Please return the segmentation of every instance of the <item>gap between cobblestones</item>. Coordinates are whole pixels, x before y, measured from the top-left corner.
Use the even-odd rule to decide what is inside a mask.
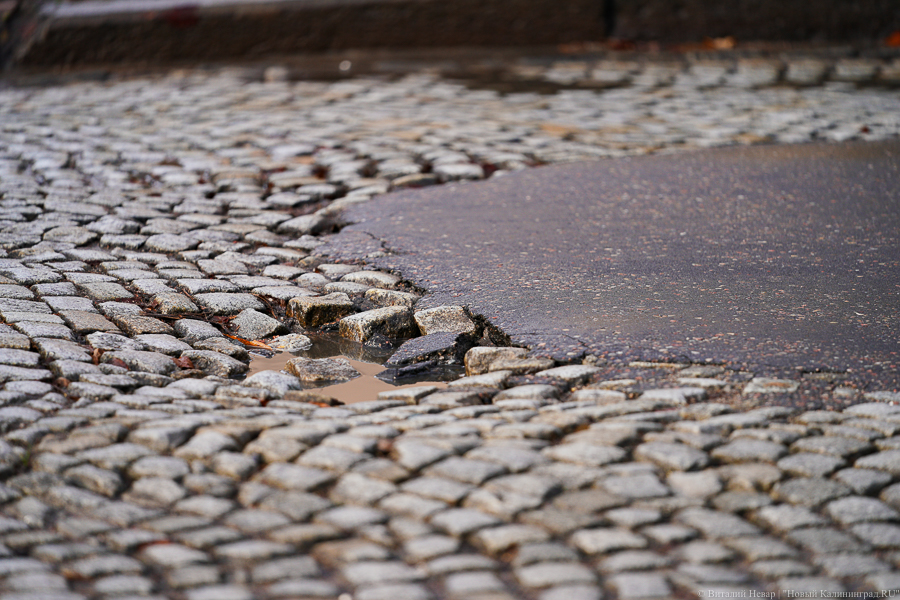
[[[281,352],[270,355],[251,355],[248,373],[248,377],[258,372],[268,370],[281,371],[285,369],[288,361],[298,355],[303,355],[318,358],[343,357],[360,373],[359,377],[343,383],[324,383],[311,389],[322,393],[326,398],[335,400],[344,404],[363,401],[376,397],[379,393],[411,388],[423,383],[440,388],[446,387],[446,381],[460,378],[461,368],[448,366],[432,368],[417,374],[412,374],[399,380],[392,378],[390,372],[386,372],[384,365],[386,358],[364,355],[355,359],[343,354],[337,349],[322,351],[321,346],[325,344],[315,343],[310,351],[297,353]]]

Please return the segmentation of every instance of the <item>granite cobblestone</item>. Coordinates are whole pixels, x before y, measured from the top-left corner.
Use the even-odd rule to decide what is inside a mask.
[[[886,59],[781,59],[667,64],[569,61],[528,71],[528,76],[569,86],[553,95],[472,90],[425,73],[324,82],[252,81],[241,68],[227,68],[0,90],[0,364],[0,598],[346,598],[436,598],[645,599],[703,590],[844,589],[862,591],[895,588],[900,542],[900,411],[896,392],[873,390],[829,411],[741,410],[739,398],[803,390],[804,380],[784,375],[734,373],[713,365],[635,365],[614,374],[596,364],[557,364],[518,348],[476,347],[465,356],[466,375],[448,391],[434,386],[397,390],[341,407],[319,406],[292,396],[304,387],[291,375],[271,371],[244,379],[256,340],[329,328],[376,346],[397,331],[483,333],[464,307],[415,309],[420,295],[394,274],[368,270],[363,259],[384,249],[370,246],[354,264],[338,264],[315,250],[340,224],[340,206],[408,185],[481,179],[540,164],[738,143],[886,138],[900,133],[900,108]]]

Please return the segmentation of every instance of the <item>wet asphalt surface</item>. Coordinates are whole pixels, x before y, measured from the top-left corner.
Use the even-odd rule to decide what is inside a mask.
[[[338,238],[364,240],[371,234],[392,252],[376,261],[379,267],[394,269],[429,292],[428,304],[464,304],[490,321],[516,342],[551,357],[569,359],[592,354],[613,363],[642,360],[725,364],[731,368],[776,374],[800,371],[834,371],[854,380],[897,385],[900,351],[900,141],[717,149],[692,153],[625,158],[533,169],[484,182],[451,185],[383,196],[346,214],[353,224]]]

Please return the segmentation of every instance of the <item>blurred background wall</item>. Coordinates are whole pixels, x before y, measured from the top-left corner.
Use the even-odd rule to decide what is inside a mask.
[[[544,46],[608,40],[682,42],[731,36],[739,40],[777,40],[835,42],[882,39],[900,30],[900,0],[194,0],[73,0],[44,4],[42,28],[32,28],[29,49],[18,53],[17,61],[24,66],[71,65],[149,60],[256,58],[274,55],[372,48],[429,48],[463,46]],[[42,0],[6,0],[36,3]]]

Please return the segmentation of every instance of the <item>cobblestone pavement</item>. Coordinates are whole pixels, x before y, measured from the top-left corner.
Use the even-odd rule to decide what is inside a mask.
[[[706,365],[633,364],[616,376],[601,365],[559,365],[501,345],[503,336],[458,306],[415,312],[416,294],[396,276],[316,255],[321,239],[340,226],[340,208],[395,188],[483,177],[545,163],[734,143],[888,138],[900,132],[900,97],[894,89],[835,81],[811,87],[768,86],[777,82],[818,83],[820,77],[889,81],[892,62],[843,65],[808,62],[748,79],[748,66],[716,71],[711,65],[617,67],[623,88],[500,95],[415,73],[397,80],[357,79],[332,83],[279,81],[279,69],[268,70],[268,82],[250,81],[242,69],[174,72],[163,76],[0,89],[0,378],[0,503],[0,600],[165,598],[203,600],[282,598],[623,600],[744,594],[897,590],[900,586],[900,393],[888,390],[860,392],[820,374],[778,380]],[[305,348],[309,331],[322,325],[348,339],[377,346],[393,335],[425,334],[404,345],[394,368],[466,354],[467,376],[440,390],[425,384],[335,407],[303,389],[301,378],[342,377],[346,364],[292,359],[289,373],[268,371],[244,379],[253,339],[288,348]],[[813,381],[824,394],[854,403],[843,410],[802,412],[769,402]],[[528,75],[548,79],[568,76],[615,79],[603,69],[567,63]],[[734,395],[769,405],[736,410]]]

